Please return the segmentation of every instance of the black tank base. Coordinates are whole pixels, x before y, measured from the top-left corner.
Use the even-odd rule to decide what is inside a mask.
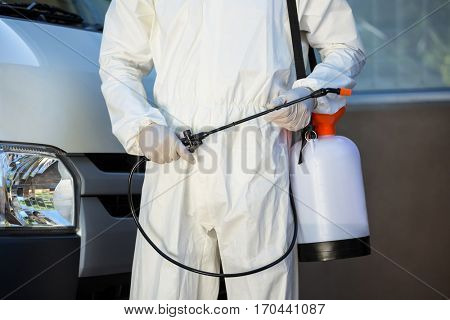
[[[298,256],[299,262],[319,262],[358,257],[368,255],[371,253],[370,244],[370,236],[365,237],[341,240],[314,243],[300,244],[298,246]]]

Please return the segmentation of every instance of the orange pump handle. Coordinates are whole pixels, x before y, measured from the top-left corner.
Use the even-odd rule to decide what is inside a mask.
[[[336,113],[332,114],[326,114],[312,113],[312,122],[314,129],[318,136],[331,135],[336,135],[336,130],[335,126],[337,122],[342,116],[345,112],[345,107],[341,107]]]

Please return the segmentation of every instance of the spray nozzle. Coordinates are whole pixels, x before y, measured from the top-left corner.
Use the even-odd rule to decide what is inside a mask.
[[[333,93],[342,96],[351,96],[352,92],[352,90],[347,88],[321,88],[323,89],[319,89],[311,93],[311,98],[316,98],[324,96],[328,94],[329,93]]]
[[[341,88],[340,87],[339,92],[340,90],[339,95],[344,96],[351,96],[352,94],[352,90],[347,88]]]

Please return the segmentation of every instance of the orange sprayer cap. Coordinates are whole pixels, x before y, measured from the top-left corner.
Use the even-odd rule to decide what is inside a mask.
[[[341,107],[336,113],[332,114],[326,114],[312,113],[312,122],[314,129],[318,136],[329,135],[336,135],[336,130],[335,125],[337,122],[345,112],[345,107]]]

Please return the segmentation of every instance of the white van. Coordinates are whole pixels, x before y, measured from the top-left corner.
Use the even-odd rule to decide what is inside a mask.
[[[14,0],[0,0],[0,263],[0,298],[64,299],[102,297],[110,298],[127,297],[136,230],[129,213],[127,202],[127,174],[137,158],[125,154],[123,149],[111,132],[110,120],[100,89],[98,58],[103,20],[110,1],[104,0],[44,0],[36,1]],[[139,176],[136,180],[136,202],[140,190]],[[146,80],[147,89],[152,86],[152,76]]]

